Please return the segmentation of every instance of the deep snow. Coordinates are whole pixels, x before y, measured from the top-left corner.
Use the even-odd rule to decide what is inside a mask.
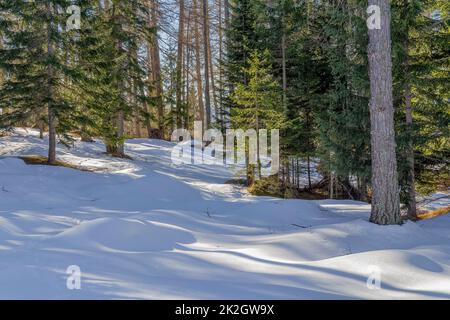
[[[250,196],[241,189],[225,182],[233,177],[233,173],[225,168],[214,166],[175,166],[169,161],[173,143],[143,139],[129,140],[125,150],[134,160],[113,159],[103,154],[103,145],[99,142],[90,144],[79,142],[70,151],[62,147],[57,151],[61,160],[98,171],[94,173],[59,167],[27,166],[13,155],[46,154],[46,141],[39,140],[36,132],[19,130],[14,136],[0,138],[0,298],[51,299],[99,299],[103,298],[172,299],[233,299],[374,298],[450,298],[450,215],[442,216],[431,220],[397,226],[378,226],[368,223],[369,205],[360,202],[328,200],[324,201],[289,200]],[[79,266],[82,273],[81,290],[69,290],[66,286],[66,269],[73,264]],[[374,266],[381,272],[381,289],[369,289],[365,283]]]

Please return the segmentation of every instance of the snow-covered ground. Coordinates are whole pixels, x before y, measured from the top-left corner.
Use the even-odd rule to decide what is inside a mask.
[[[203,166],[173,166],[170,161],[171,143],[144,139],[127,141],[126,150],[133,160],[113,159],[103,154],[103,145],[99,142],[92,144],[77,142],[72,150],[60,148],[58,152],[61,160],[98,171],[94,173],[59,167],[28,166],[12,155],[46,154],[46,143],[38,139],[35,132],[19,130],[18,134],[0,139],[0,298],[79,299],[125,298],[140,299],[266,299],[431,298],[450,299],[450,215],[416,223],[409,222],[402,226],[376,226],[368,222],[369,208],[368,204],[351,201],[321,201],[283,200],[266,197],[252,197],[237,187],[224,183],[233,176],[226,168]],[[67,269],[71,264],[81,268],[81,290],[69,290],[66,285]],[[381,289],[367,287],[367,279],[381,275]]]

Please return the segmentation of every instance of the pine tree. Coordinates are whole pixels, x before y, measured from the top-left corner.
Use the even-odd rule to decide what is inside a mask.
[[[444,180],[449,167],[445,163],[445,146],[445,141],[443,137],[448,136],[448,129],[449,115],[446,111],[449,87],[448,66],[448,42],[450,35],[448,24],[448,13],[449,5],[447,1],[399,1],[392,1],[393,13],[394,70],[394,104],[395,102],[398,143],[399,170],[401,189],[401,201],[407,205],[408,218],[417,220],[416,211],[416,188],[429,191],[437,187],[437,179]],[[439,13],[439,17],[433,17],[433,13]]]
[[[316,18],[311,23],[312,30],[320,35],[320,49],[327,63],[327,68],[331,74],[324,94],[317,97],[315,118],[318,128],[321,159],[324,166],[328,168],[328,173],[330,181],[330,194],[337,195],[336,190],[340,189],[345,192],[345,196],[356,197],[363,200],[367,199],[367,186],[370,175],[370,146],[369,101],[369,85],[367,59],[367,37],[365,20],[362,18],[366,7],[355,1],[341,1],[337,2],[325,2],[317,7],[315,11]],[[357,181],[357,188],[349,182],[352,179]],[[327,80],[322,76],[319,81],[323,82]]]
[[[287,119],[289,120],[282,133],[282,157],[286,161],[290,157],[306,159],[307,165],[306,171],[311,179],[311,158],[316,152],[317,131],[314,116],[316,109],[322,105],[317,103],[316,98],[323,95],[329,78],[326,62],[320,48],[312,39],[311,24],[308,18],[312,18],[315,14],[307,10],[308,3],[300,3],[290,0],[278,0],[266,5],[265,2],[259,2],[257,30],[260,45],[269,49],[273,58],[273,74],[280,84],[283,94],[283,108]]]
[[[231,0],[229,3],[230,13],[228,27],[226,31],[226,53],[222,64],[225,84],[223,87],[224,92],[220,93],[223,99],[221,102],[222,107],[221,109],[222,117],[225,118],[231,114],[232,110],[235,105],[231,98],[234,92],[236,83],[247,84],[247,79],[244,70],[249,67],[249,61],[251,53],[257,46],[258,40],[256,30],[256,23],[255,2],[252,0]]]
[[[232,99],[236,106],[232,109],[231,118],[233,127],[245,130],[255,129],[257,133],[261,129],[281,129],[284,125],[284,120],[280,88],[278,82],[271,76],[271,67],[269,64],[269,53],[266,49],[262,54],[255,50],[251,53],[249,61],[249,67],[244,69],[243,71],[247,80],[247,84],[241,83],[236,83]],[[257,173],[259,178],[261,178],[261,163],[259,155],[259,136],[256,150],[257,158]],[[251,184],[252,180],[248,175],[248,184]]]
[[[145,65],[139,58],[138,52],[142,43],[150,39],[152,32],[147,23],[148,9],[144,0],[117,1],[113,0],[108,7],[94,11],[86,19],[85,27],[81,31],[81,40],[79,45],[80,55],[80,66],[86,78],[86,82],[81,84],[85,94],[85,101],[92,117],[96,119],[94,128],[97,135],[103,138],[108,153],[114,156],[124,157],[125,125],[125,120],[132,116],[144,119],[150,116],[145,105],[153,104],[154,100],[148,98],[148,93],[143,89],[147,84],[145,80],[146,74]]]
[[[69,49],[70,32],[65,31],[67,16],[62,14],[72,1],[58,0],[34,1],[16,0],[1,0],[0,5],[0,29],[4,37],[4,47],[0,51],[0,67],[7,76],[0,90],[0,108],[8,109],[8,113],[2,116],[0,125],[4,127],[11,127],[30,119],[34,115],[46,111],[49,136],[48,164],[56,164],[56,145],[57,134],[65,134],[73,125],[73,118],[77,116],[76,111],[67,94],[64,82],[76,78],[76,73],[67,65],[64,52]]]

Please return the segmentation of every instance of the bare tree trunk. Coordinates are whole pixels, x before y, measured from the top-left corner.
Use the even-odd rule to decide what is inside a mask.
[[[152,42],[148,42],[147,45],[147,54],[148,82],[148,88],[147,86],[150,96],[152,97],[156,90],[155,91],[156,86],[155,81],[155,72],[153,68],[154,60],[153,62],[152,52],[154,44]],[[148,104],[146,102],[146,111],[148,114],[146,118],[146,121],[145,126],[146,124],[148,138],[153,138],[152,132],[152,128],[151,117],[152,111]],[[149,16],[149,21],[150,27],[152,23],[150,17]]]
[[[198,101],[199,115],[202,122],[206,121],[205,120],[205,113],[203,101],[203,88],[201,70],[201,56],[200,41],[199,22],[198,20],[200,15],[198,5],[198,0],[193,0],[193,4],[194,8],[193,9],[195,13],[195,44],[196,66],[196,73]]]
[[[159,138],[164,138],[164,109],[163,92],[161,72],[160,52],[158,34],[157,29],[159,21],[159,5],[157,0],[150,0],[150,12],[149,23],[151,27],[155,28],[154,33],[152,37],[152,43],[148,43],[149,49],[149,57],[151,62],[152,85],[154,89],[154,97],[156,98],[157,112],[157,118],[159,134]]]
[[[366,177],[361,177],[360,190],[360,200],[366,202],[370,201],[369,200],[368,193],[367,187],[368,189],[368,185]]]
[[[49,106],[48,109],[48,117],[49,137],[49,141],[48,160],[48,164],[52,165],[56,163],[56,134],[55,123],[54,125],[55,119],[54,112],[53,108]]]
[[[184,23],[185,17],[184,19],[185,5],[184,0],[180,0],[179,5],[180,14],[179,17],[178,42],[177,56],[176,77],[176,120],[178,128],[182,128],[182,89],[183,91],[182,84],[182,74],[183,60],[184,38]]]
[[[117,115],[117,140],[118,138],[117,146],[117,150],[115,156],[122,157],[125,155],[124,150],[124,140],[123,142],[124,134],[124,125],[125,119],[123,110],[120,110]]]
[[[116,137],[117,139],[115,148],[117,149],[113,153],[113,155],[119,157],[125,157],[124,148],[124,141],[125,119],[125,115],[122,108],[116,113]],[[118,89],[121,94],[124,94],[124,86],[123,81],[119,81],[118,85]],[[119,40],[116,44],[116,50],[121,51],[122,49],[122,45]],[[115,10],[115,2],[112,3],[113,13]],[[119,18],[113,14],[113,21]]]
[[[191,22],[192,10],[189,10],[187,21],[186,33],[185,40],[186,38],[185,44],[185,48],[186,52],[185,57],[184,73],[185,77],[185,87],[184,120],[185,128],[189,128],[190,116],[190,112],[189,108],[190,106],[190,83],[189,79],[190,73],[189,66],[190,68],[191,52],[190,48],[191,40]]]
[[[37,120],[39,121],[39,137],[41,140],[44,139],[44,121],[41,119]]]
[[[205,24],[207,31],[207,37],[208,57],[207,61],[209,66],[210,78],[212,97],[214,107],[215,119],[217,121],[218,109],[216,91],[214,73],[214,66],[212,60],[212,48],[210,38],[210,26],[209,13],[207,10],[206,15]]]
[[[141,130],[140,111],[138,110],[136,110],[134,117],[133,125],[134,127],[134,133],[137,138],[141,138],[142,137]],[[133,102],[136,107],[137,107],[139,103],[137,97],[137,92],[138,92],[136,83],[133,83]]]
[[[329,193],[329,197],[330,199],[334,199],[334,183],[335,177],[333,173],[331,171],[330,173],[330,180]]]
[[[205,87],[205,98],[206,124],[206,128],[211,128],[211,111],[210,92],[209,69],[209,58],[208,37],[209,39],[208,32],[208,26],[207,28],[208,22],[208,0],[203,0],[203,33],[204,55],[205,61],[204,65]]]
[[[260,155],[260,149],[259,130],[259,114],[258,105],[256,105],[256,124],[257,142],[257,151],[256,149],[257,155],[257,175],[258,179],[261,179],[262,175],[261,168],[262,170]]]
[[[222,0],[218,0],[218,7],[219,13],[218,22],[219,44],[219,118],[221,131],[224,132],[225,130],[224,116],[223,103],[223,70],[221,64],[223,60],[223,44],[224,40],[223,33],[223,22],[222,24],[223,16],[223,5]]]
[[[312,188],[311,175],[311,168],[310,157],[308,154],[307,159],[307,168],[308,184],[308,189],[310,192]]]
[[[285,25],[284,12],[284,8],[283,8],[282,29],[281,45],[282,59],[282,80],[283,100],[283,106],[285,111],[287,107],[287,97],[286,93],[287,89],[287,84],[286,63],[286,39],[285,28],[284,23]]]
[[[372,203],[371,222],[384,225],[401,223],[396,152],[394,125],[394,115],[392,91],[392,70],[390,24],[390,6],[388,0],[369,0],[369,5],[375,5],[380,8],[381,18],[381,29],[369,29],[369,45],[368,49],[369,71],[371,94],[370,104],[371,134],[372,176],[372,188],[373,192]]]
[[[417,220],[416,202],[415,179],[414,147],[413,136],[413,125],[412,102],[411,84],[409,80],[410,73],[409,72],[410,59],[409,54],[409,28],[407,27],[405,31],[406,33],[406,39],[404,43],[404,49],[406,53],[406,58],[404,64],[404,75],[405,86],[404,90],[405,110],[406,131],[407,137],[407,144],[405,152],[405,155],[407,167],[407,189],[408,187],[407,215],[408,219]],[[411,3],[407,0],[404,0],[404,8],[407,10]]]
[[[53,87],[52,83],[54,75],[53,67],[50,63],[47,67],[48,85],[48,92],[47,92],[49,100],[47,110],[48,108],[48,116],[49,138],[48,164],[52,165],[56,163],[56,140],[55,117],[54,111],[51,100],[53,99]],[[50,59],[54,54],[54,45],[52,39],[52,18],[53,12],[52,4],[48,2],[47,5],[47,14],[49,17],[47,25],[47,54]]]
[[[408,83],[405,92],[406,118],[407,131],[408,137],[408,143],[406,153],[406,159],[408,167],[407,173],[408,175],[407,179],[408,181],[408,218],[412,220],[417,220],[416,202],[415,181],[414,147],[412,138],[413,132],[413,118],[412,114],[411,93],[410,85]]]

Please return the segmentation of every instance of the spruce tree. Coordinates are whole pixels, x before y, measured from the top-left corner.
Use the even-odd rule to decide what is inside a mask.
[[[309,9],[308,27],[310,31],[310,37],[316,37],[316,41],[310,41],[310,45],[317,53],[315,59],[311,59],[310,65],[316,65],[320,62],[327,64],[320,68],[321,72],[316,80],[319,84],[323,91],[310,98],[314,106],[314,118],[317,126],[319,150],[323,169],[325,167],[330,181],[330,195],[339,195],[367,200],[368,186],[370,178],[370,150],[369,99],[369,83],[367,70],[367,36],[364,16],[365,6],[359,2],[351,1],[327,1]]]
[[[49,133],[48,164],[56,164],[56,145],[57,134],[66,134],[73,126],[73,118],[77,116],[75,109],[68,96],[64,82],[76,78],[76,73],[66,63],[65,54],[69,44],[70,33],[65,30],[67,16],[65,11],[72,1],[58,0],[35,1],[15,0],[0,0],[0,31],[4,36],[4,45],[0,52],[0,67],[7,76],[0,90],[0,108],[9,110],[2,116],[0,126],[9,127],[23,123],[34,115],[45,111],[47,115],[46,121]]]
[[[247,83],[235,83],[235,90],[232,97],[232,101],[237,105],[232,109],[231,118],[233,127],[245,130],[255,129],[258,134],[260,129],[281,129],[284,125],[284,120],[281,96],[281,91],[278,82],[271,76],[271,67],[269,63],[269,51],[267,50],[261,53],[256,50],[250,54],[249,67],[243,69]],[[261,161],[259,155],[259,137],[258,135],[256,152],[257,154],[257,173],[259,178],[261,178]],[[247,176],[248,180],[248,184],[251,184],[251,176]]]
[[[236,83],[247,84],[247,78],[244,69],[249,67],[249,61],[251,53],[257,46],[258,40],[255,28],[256,28],[255,0],[231,0],[229,3],[230,13],[230,17],[226,34],[226,53],[222,63],[225,85],[222,86],[224,91],[220,96],[222,97],[221,108],[219,117],[225,118],[229,117],[231,111],[235,105],[231,98],[234,92]],[[220,127],[226,127],[222,123]]]
[[[394,101],[396,112],[396,120],[398,143],[399,173],[402,203],[406,204],[409,219],[417,219],[416,212],[416,187],[421,191],[431,191],[436,189],[438,180],[445,180],[445,176],[449,166],[445,162],[446,155],[444,150],[449,150],[448,143],[444,137],[448,135],[448,129],[449,115],[447,111],[449,86],[450,80],[448,74],[448,42],[450,35],[448,24],[448,15],[449,5],[447,1],[405,1],[400,0],[392,2],[393,18],[394,93]]]
[[[107,153],[119,157],[125,157],[124,144],[126,138],[124,125],[127,119],[132,116],[145,118],[149,116],[144,105],[153,103],[144,89],[146,85],[146,72],[138,52],[142,43],[150,38],[152,30],[148,27],[146,19],[148,12],[144,0],[117,1],[113,0],[108,7],[100,8],[94,5],[91,14],[86,16],[86,26],[81,30],[80,51],[80,65],[86,80],[81,84],[85,97],[86,108],[94,119],[96,119],[94,128],[96,134],[104,140]]]

